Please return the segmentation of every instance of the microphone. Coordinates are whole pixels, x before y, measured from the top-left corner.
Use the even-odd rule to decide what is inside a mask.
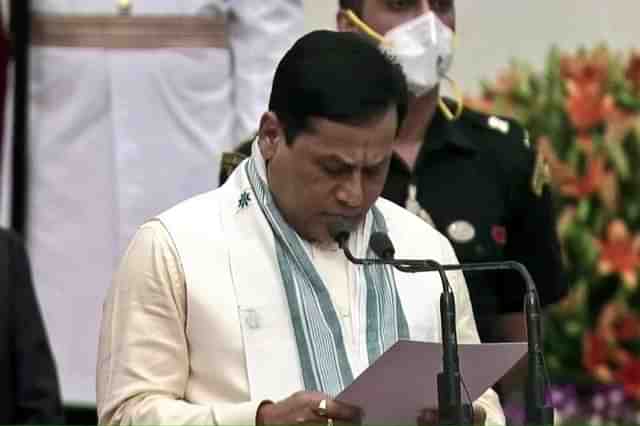
[[[352,228],[347,222],[342,220],[339,220],[329,224],[328,229],[329,234],[333,240],[337,242],[340,248],[343,249],[347,248],[346,244],[349,238]]]
[[[380,232],[374,232],[371,236],[369,245],[375,254],[382,259],[386,260],[390,260],[394,259],[395,255],[395,249],[390,239],[386,233]]]
[[[553,407],[545,402],[545,389],[546,381],[544,371],[544,359],[542,347],[541,328],[541,311],[536,286],[530,274],[524,265],[516,261],[472,263],[453,265],[441,265],[431,264],[436,262],[425,260],[400,260],[394,259],[395,250],[391,241],[386,234],[378,232],[371,235],[370,246],[375,254],[385,262],[404,272],[420,272],[428,270],[441,272],[445,270],[479,271],[498,270],[515,270],[523,277],[526,286],[525,303],[525,312],[528,348],[528,374],[526,386],[526,414],[527,424],[544,425],[552,425],[554,420]]]
[[[354,257],[347,244],[349,236],[353,229],[353,226],[343,220],[337,220],[329,225],[328,228],[329,234],[333,240],[337,242],[339,246],[343,251],[348,260],[353,263],[359,265],[367,265],[374,264],[377,262],[372,262],[367,259],[361,259]]]

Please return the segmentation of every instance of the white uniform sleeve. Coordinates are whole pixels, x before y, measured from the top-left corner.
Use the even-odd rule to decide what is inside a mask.
[[[456,325],[458,341],[461,343],[479,343],[480,341],[476,325],[466,281],[461,271],[446,272],[454,294],[456,309]],[[477,399],[473,403],[474,406],[478,406],[483,408],[486,414],[486,425],[505,425],[506,421],[499,400],[498,395],[490,388]],[[442,237],[443,255],[445,264],[458,264],[459,262],[451,245],[445,237]]]
[[[11,9],[10,4],[10,0],[0,0],[0,11],[2,14],[2,22],[0,22],[0,25],[2,25],[2,30],[6,32],[8,32]]]
[[[12,191],[13,183],[13,166],[12,162],[13,152],[12,130],[13,116],[12,100],[13,98],[13,64],[9,63],[7,69],[6,93],[4,99],[0,99],[0,102],[4,102],[4,108],[0,108],[0,111],[4,109],[4,127],[0,133],[0,166],[0,226],[11,227],[11,207],[13,203],[13,195]],[[8,34],[9,28],[10,4],[10,0],[0,0],[0,11],[2,14],[0,21],[0,31],[4,32],[5,38]]]
[[[284,54],[302,34],[304,25],[303,8],[302,0],[234,0],[229,3],[229,34],[234,64],[233,76],[236,118],[234,137],[237,144],[248,138],[257,130],[259,118],[268,108],[268,102],[275,68]]]
[[[104,306],[97,369],[97,405],[100,424],[128,425],[137,424],[173,425],[236,424],[251,425],[255,423],[256,412],[261,401],[234,404],[226,403],[196,404],[185,400],[185,391],[189,374],[188,342],[185,331],[186,311],[186,300],[184,276],[174,244],[164,227],[158,221],[145,224],[139,231],[127,250]]]

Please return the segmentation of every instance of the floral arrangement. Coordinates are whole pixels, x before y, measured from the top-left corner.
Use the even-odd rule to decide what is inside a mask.
[[[492,113],[515,117],[529,130],[532,142],[546,161],[557,210],[557,224],[571,288],[569,296],[550,312],[545,328],[545,345],[547,368],[555,386],[551,395],[560,416],[568,422],[615,423],[640,423],[640,219],[640,52],[620,53],[600,46],[569,53],[552,48],[542,72],[537,72],[525,63],[514,62],[493,82],[484,82],[480,97],[467,100],[467,105]]]

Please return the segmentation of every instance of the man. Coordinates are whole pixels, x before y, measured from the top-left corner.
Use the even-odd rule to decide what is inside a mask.
[[[27,191],[26,242],[33,261],[35,283],[47,281],[47,287],[38,288],[45,318],[50,328],[53,348],[60,363],[62,389],[65,401],[93,403],[95,388],[95,353],[101,301],[122,253],[137,228],[146,219],[191,196],[216,187],[221,153],[253,130],[268,99],[268,91],[278,59],[303,30],[302,0],[82,0],[32,0],[31,69]],[[58,301],[74,304],[75,310],[62,309]]]
[[[403,66],[413,93],[405,122],[399,133],[383,196],[433,222],[438,230],[447,235],[462,262],[514,260],[522,263],[528,268],[537,284],[542,304],[547,305],[557,301],[566,293],[567,284],[563,276],[561,258],[552,211],[550,192],[545,186],[545,166],[530,146],[525,130],[511,120],[465,110],[456,118],[450,116],[451,102],[439,102],[439,82],[444,79],[453,54],[453,32],[455,28],[455,5],[453,0],[341,0],[337,21],[339,29],[345,31],[372,31]],[[467,274],[471,297],[481,337],[485,340],[521,340],[525,338],[524,318],[522,314],[524,283],[516,273]],[[402,49],[401,43],[417,42],[423,49],[424,60],[418,63],[428,69],[415,69],[416,58],[408,59]],[[424,42],[414,35],[424,28],[433,29],[439,36]],[[388,46],[384,40],[398,40],[395,46]]]
[[[240,165],[221,188],[183,202],[143,226],[130,245],[105,304],[98,364],[98,410],[101,424],[273,424],[357,422],[360,410],[332,399],[399,338],[436,342],[440,339],[439,298],[441,287],[438,274],[408,274],[381,267],[354,267],[334,243],[329,229],[340,221],[352,229],[348,244],[356,256],[373,256],[367,245],[373,231],[387,231],[401,257],[432,258],[443,263],[457,262],[454,252],[444,237],[410,213],[378,197],[384,184],[395,138],[407,110],[407,87],[401,71],[374,45],[357,34],[316,31],[300,39],[281,60],[274,79],[268,111],[262,117],[251,157]],[[458,336],[462,342],[479,342],[464,278],[459,272],[450,275],[456,299]],[[477,420],[500,425],[504,420],[495,393],[489,390],[474,403]]]
[[[32,283],[28,257],[18,237],[9,231],[0,228],[0,299],[2,303],[0,310],[0,385],[0,424],[62,424],[64,421],[55,364],[51,352]]]

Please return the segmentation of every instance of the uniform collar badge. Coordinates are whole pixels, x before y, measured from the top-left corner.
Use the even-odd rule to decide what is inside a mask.
[[[539,197],[542,195],[545,185],[551,182],[551,174],[549,165],[540,151],[538,151],[535,162],[534,169],[531,180],[531,188],[535,195]]]
[[[447,227],[447,233],[452,240],[458,243],[466,243],[471,241],[475,238],[476,234],[475,228],[470,222],[462,220],[457,221],[453,222]]]

